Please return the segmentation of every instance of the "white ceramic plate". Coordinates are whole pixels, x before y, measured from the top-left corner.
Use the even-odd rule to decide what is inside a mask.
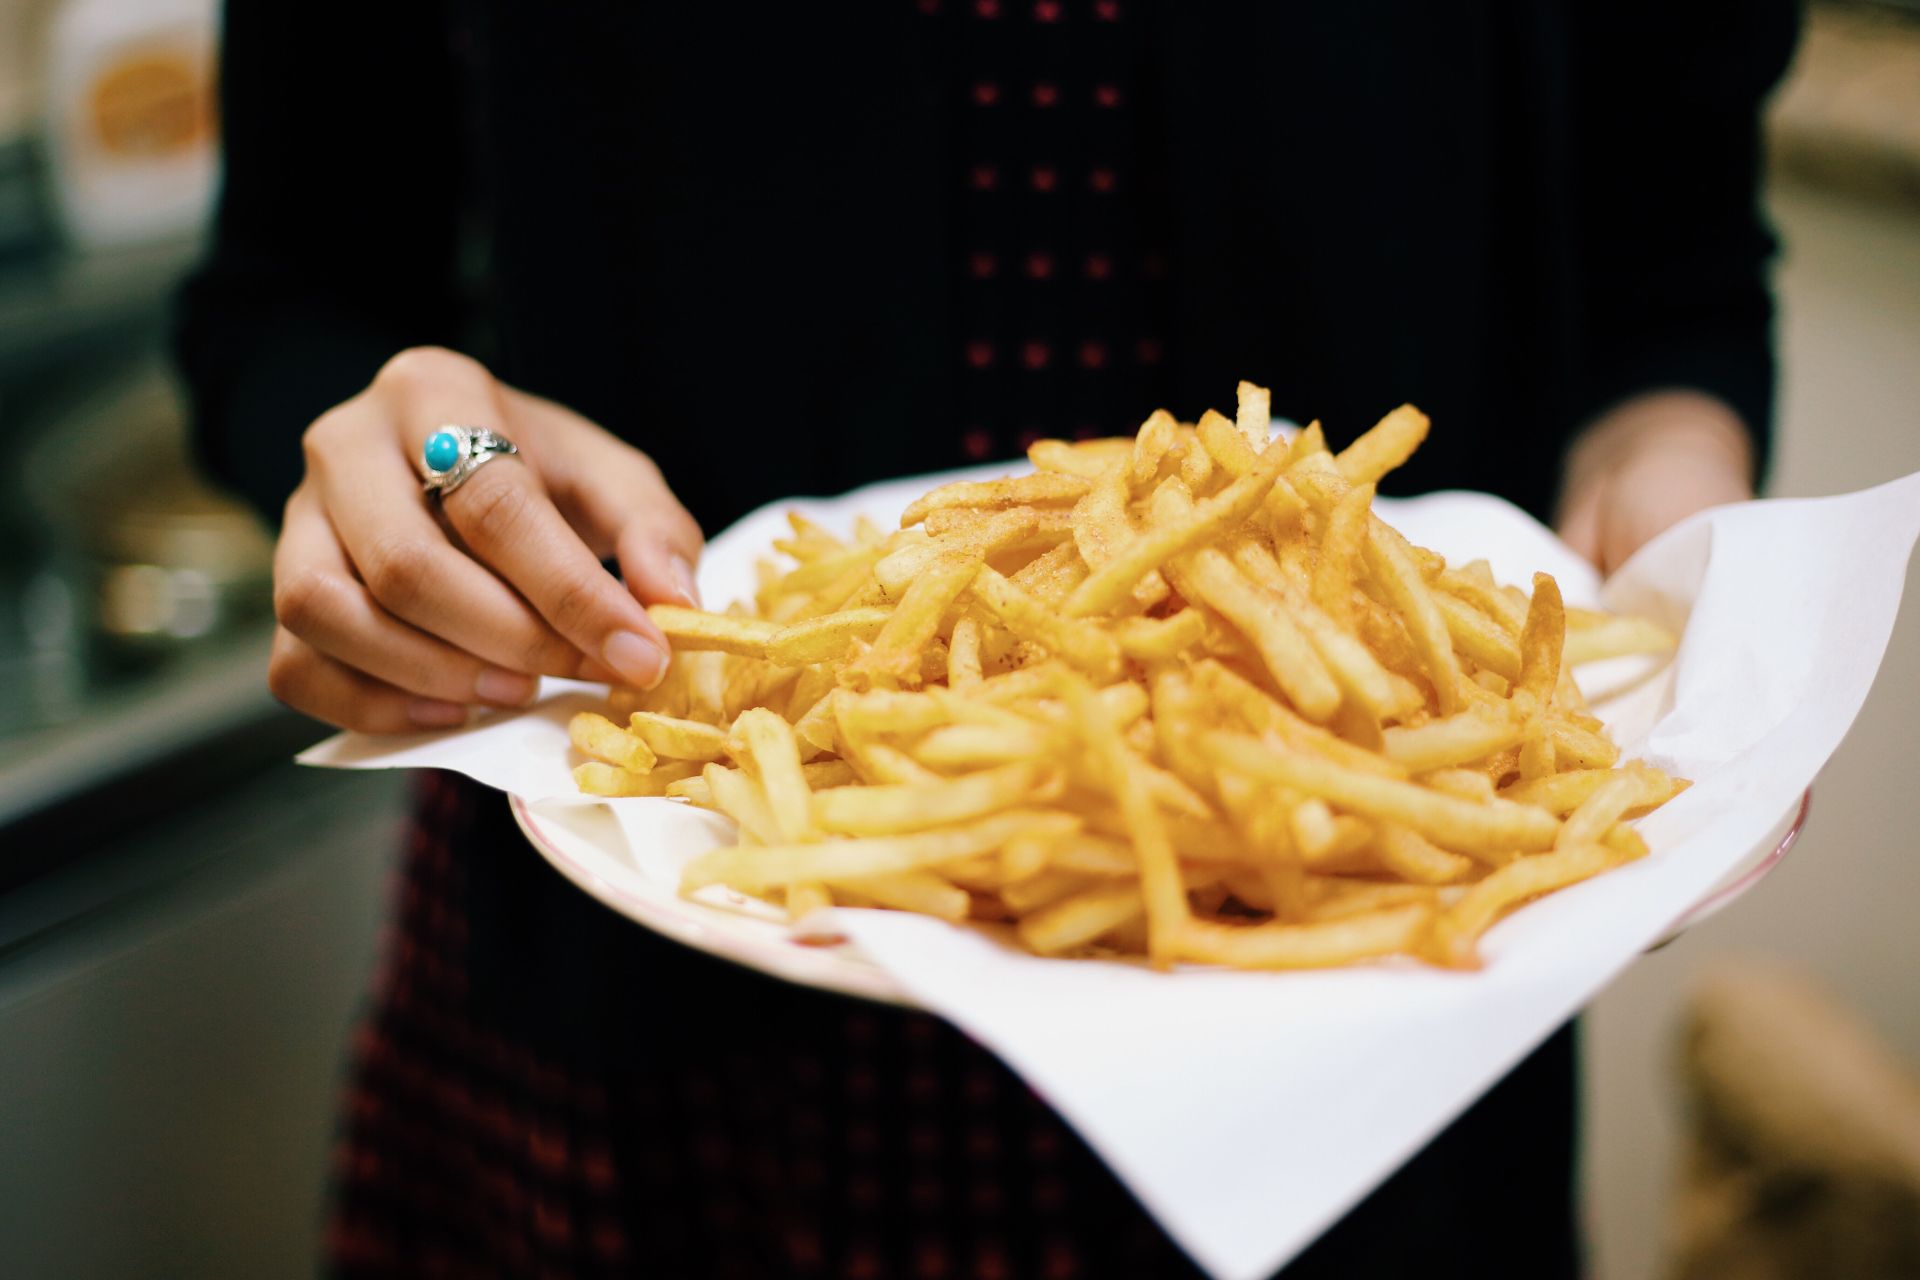
[[[780,911],[754,899],[713,889],[694,900],[681,897],[671,879],[652,873],[630,854],[623,833],[610,811],[599,805],[542,808],[537,812],[518,795],[509,798],[515,819],[534,847],[559,871],[605,905],[665,937],[782,980],[881,1002],[911,1007],[915,1002],[892,978],[841,937],[830,934],[796,936]],[[1673,925],[1656,946],[1662,946],[1750,890],[1787,854],[1805,823],[1811,794],[1801,796],[1751,854]]]

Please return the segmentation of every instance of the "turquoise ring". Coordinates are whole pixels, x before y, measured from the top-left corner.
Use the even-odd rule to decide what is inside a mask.
[[[497,457],[516,455],[519,451],[512,442],[488,428],[445,423],[430,434],[422,446],[421,459],[425,473],[424,488],[427,494],[443,497],[457,488],[481,466]]]

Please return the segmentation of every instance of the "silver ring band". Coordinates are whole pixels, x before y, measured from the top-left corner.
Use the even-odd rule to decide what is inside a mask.
[[[488,428],[446,423],[429,436],[422,449],[422,460],[425,472],[424,492],[443,498],[454,491],[482,466],[496,458],[518,454],[517,448],[510,440]]]

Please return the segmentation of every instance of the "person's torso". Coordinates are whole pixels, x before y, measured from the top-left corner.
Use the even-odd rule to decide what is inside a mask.
[[[1565,257],[1561,52],[1549,19],[1418,5],[1145,4],[1143,0],[891,0],[831,6],[632,6],[577,0],[535,6],[502,1],[469,5],[458,22],[475,71],[475,145],[499,363],[510,378],[573,403],[649,450],[709,530],[772,498],[1013,454],[1032,436],[1126,432],[1162,404],[1190,420],[1208,405],[1229,407],[1239,377],[1271,385],[1278,414],[1321,418],[1337,443],[1406,399],[1434,415],[1435,435],[1399,485],[1490,487],[1539,510],[1547,503],[1564,415],[1556,388],[1571,381],[1575,279]]]

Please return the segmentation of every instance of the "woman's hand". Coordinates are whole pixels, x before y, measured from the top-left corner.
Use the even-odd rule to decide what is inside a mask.
[[[539,674],[609,679],[651,688],[666,673],[668,646],[642,602],[695,602],[692,568],[702,549],[701,533],[647,457],[579,415],[496,381],[480,363],[447,350],[424,348],[402,352],[384,367],[365,391],[319,418],[303,436],[306,476],[287,504],[274,566],[275,636],[268,680],[274,695],[292,708],[339,726],[369,732],[394,732],[462,723],[474,704],[519,706],[534,697]],[[446,423],[491,427],[518,445],[519,456],[493,460],[441,500],[424,497],[419,459],[425,439]],[[626,586],[602,566],[616,558]]]
[[[1655,392],[1624,402],[1600,417],[1579,436],[1568,456],[1556,526],[1563,540],[1609,575],[1643,544],[1690,514],[1709,507],[1753,497],[1751,440],[1730,408],[1717,399],[1694,391]]]

